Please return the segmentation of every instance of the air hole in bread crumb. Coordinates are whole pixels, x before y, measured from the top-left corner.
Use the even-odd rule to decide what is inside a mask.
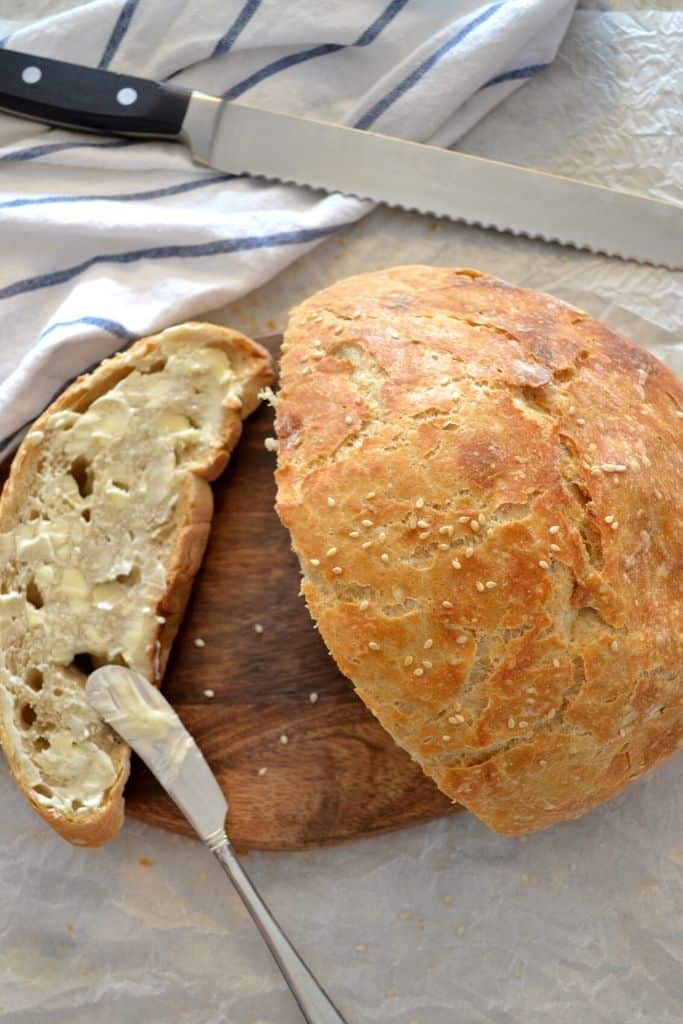
[[[42,736],[38,736],[35,740],[33,744],[35,752],[42,752],[50,748],[50,744],[49,740]]]
[[[85,804],[81,801],[77,799],[74,799],[71,804],[72,811],[77,811],[85,807]]]
[[[31,578],[26,587],[26,601],[36,609],[41,609],[44,604],[43,598],[39,588],[33,578]]]
[[[28,730],[32,727],[36,720],[36,712],[28,703],[21,706],[20,715],[20,723],[23,728]]]
[[[116,479],[111,481],[112,486],[122,492],[128,493],[130,489],[128,483]]]
[[[88,652],[80,652],[75,654],[70,667],[76,668],[81,673],[86,676],[90,675],[94,671],[97,666],[95,656]]]
[[[25,680],[27,685],[36,692],[40,692],[42,690],[44,683],[44,677],[42,671],[36,668],[30,668],[26,674]]]
[[[72,463],[70,469],[70,473],[77,485],[81,497],[84,498],[90,496],[93,490],[93,476],[92,469],[88,460],[83,456],[78,456]]]
[[[140,580],[140,570],[138,566],[134,566],[128,573],[121,573],[116,576],[116,582],[119,583],[129,585],[136,585]]]
[[[91,512],[90,508],[85,508],[81,513],[81,517],[85,522],[90,522],[91,518]]]
[[[43,784],[39,784],[33,787],[33,791],[38,794],[49,798],[53,796],[52,790],[47,786]]]

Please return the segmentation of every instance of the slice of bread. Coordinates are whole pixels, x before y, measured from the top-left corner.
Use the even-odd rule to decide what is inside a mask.
[[[108,663],[128,665],[158,685],[209,535],[213,498],[208,482],[221,473],[241,433],[241,420],[258,405],[258,393],[272,378],[269,354],[244,336],[213,324],[187,323],[141,341],[74,382],[35,423],[18,452],[0,502],[0,739],[17,783],[35,809],[65,838],[76,845],[98,846],[113,836],[123,823],[123,789],[129,770],[129,750],[89,707],[82,689],[91,668]]]

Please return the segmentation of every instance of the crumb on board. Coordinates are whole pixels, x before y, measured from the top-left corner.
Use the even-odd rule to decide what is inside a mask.
[[[309,699],[310,703],[315,704],[318,700],[319,696],[317,692],[312,690],[309,694]]]
[[[279,742],[283,745],[287,745],[289,741],[288,735],[286,734],[281,734],[279,738]]]
[[[148,868],[152,867],[155,863],[154,859],[144,856],[138,859],[138,864],[142,867]]]
[[[204,639],[199,636],[194,638],[193,643],[196,648],[205,648],[206,644]]]
[[[266,775],[268,771],[268,767],[264,766],[260,768],[259,767],[258,774],[261,778],[262,777]]]
[[[279,444],[278,439],[275,437],[269,436],[264,439],[264,446],[266,450],[270,452],[274,452],[278,450]]]
[[[260,623],[255,623],[254,626],[254,630],[257,635],[262,635],[264,631],[264,626]]]
[[[206,689],[202,692],[206,698],[211,699],[215,696],[215,691],[212,689]]]

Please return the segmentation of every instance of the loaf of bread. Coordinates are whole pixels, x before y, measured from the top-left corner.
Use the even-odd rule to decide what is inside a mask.
[[[403,267],[339,281],[293,310],[286,335],[277,418],[279,441],[278,508],[300,560],[308,606],[333,657],[380,722],[452,799],[466,806],[497,832],[520,835],[580,815],[619,792],[676,750],[683,741],[683,387],[663,364],[585,313],[543,294],[524,290],[473,270]]]
[[[74,382],[33,425],[16,456],[0,502],[0,738],[15,779],[34,808],[64,837],[77,845],[98,846],[115,834],[123,821],[123,789],[129,770],[129,751],[90,707],[82,690],[88,673],[101,664],[126,664],[158,684],[207,541],[212,511],[211,481],[222,471],[241,432],[241,420],[257,406],[259,390],[272,379],[267,352],[240,334],[211,324],[188,323],[141,341]]]

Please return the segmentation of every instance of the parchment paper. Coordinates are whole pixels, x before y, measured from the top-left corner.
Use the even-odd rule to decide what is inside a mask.
[[[272,908],[353,1024],[541,1024],[673,1024],[683,1017],[683,800],[679,757],[594,814],[522,841],[497,837],[468,815],[349,846],[304,854],[250,855],[245,862]],[[8,1024],[133,1024],[300,1024],[301,1019],[218,866],[199,845],[132,822],[101,852],[73,850],[38,820],[19,797],[3,765],[0,774],[0,1016]],[[469,151],[683,200],[683,12],[680,4],[657,3],[658,10],[629,12],[621,0],[619,12],[579,11],[555,67],[526,86],[469,135],[464,146]],[[334,239],[247,301],[218,317],[258,334],[282,325],[288,305],[335,277],[401,262],[476,265],[521,284],[545,289],[604,318],[683,373],[683,276],[393,212],[380,211],[342,238]]]

